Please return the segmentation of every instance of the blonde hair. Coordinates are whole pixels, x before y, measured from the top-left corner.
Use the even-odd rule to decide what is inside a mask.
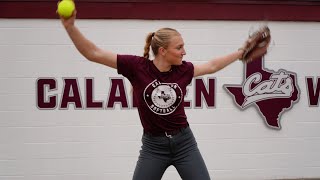
[[[170,28],[161,28],[155,32],[151,32],[147,35],[146,40],[146,44],[145,44],[143,57],[147,59],[149,59],[149,54],[150,48],[151,46],[152,51],[155,56],[158,54],[158,50],[160,47],[167,48],[170,42],[170,39],[174,36],[181,35],[177,30]]]

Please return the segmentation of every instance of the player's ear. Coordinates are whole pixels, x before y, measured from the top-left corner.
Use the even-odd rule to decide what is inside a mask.
[[[164,47],[159,47],[158,52],[160,55],[165,56],[165,55],[167,51]]]

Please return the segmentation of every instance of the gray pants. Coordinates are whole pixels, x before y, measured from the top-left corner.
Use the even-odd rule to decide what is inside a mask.
[[[133,180],[160,180],[162,177],[166,169],[172,164],[177,170],[180,176],[184,180],[210,180],[209,174],[203,159],[197,146],[197,143],[190,128],[188,126],[178,134],[174,136],[170,137],[156,137],[144,134],[142,138],[142,145],[139,158],[137,162],[133,177]]]

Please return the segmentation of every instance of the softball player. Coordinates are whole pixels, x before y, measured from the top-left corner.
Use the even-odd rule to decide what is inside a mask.
[[[163,28],[148,34],[146,40],[143,57],[130,55],[122,55],[113,53],[99,48],[85,37],[75,25],[76,11],[73,16],[67,19],[61,18],[62,23],[74,44],[81,54],[89,60],[98,63],[117,69],[118,73],[124,76],[131,82],[133,89],[133,98],[136,103],[140,118],[144,131],[142,138],[142,145],[134,173],[133,180],[160,180],[167,168],[172,164],[176,169],[183,180],[209,180],[210,177],[206,166],[198,148],[196,140],[189,126],[184,109],[184,97],[186,93],[186,87],[191,82],[193,77],[195,77],[216,72],[242,57],[244,50],[242,49],[227,55],[207,61],[206,63],[195,65],[190,62],[184,61],[183,57],[186,53],[183,39],[178,31],[170,28]],[[155,57],[153,60],[149,60],[149,55],[150,47]]]

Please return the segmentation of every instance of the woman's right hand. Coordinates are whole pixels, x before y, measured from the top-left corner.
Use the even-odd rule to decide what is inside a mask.
[[[63,25],[66,29],[69,29],[67,28],[73,26],[76,18],[76,14],[77,12],[78,11],[74,10],[72,15],[70,17],[66,18],[62,16],[60,16],[61,21]]]
[[[71,16],[67,18],[60,15],[59,14],[57,9],[56,13],[58,14],[64,27],[67,29],[68,27],[73,26],[76,18],[76,10],[75,8]],[[60,0],[57,4],[57,8],[59,6],[59,2],[60,4],[61,2]]]

